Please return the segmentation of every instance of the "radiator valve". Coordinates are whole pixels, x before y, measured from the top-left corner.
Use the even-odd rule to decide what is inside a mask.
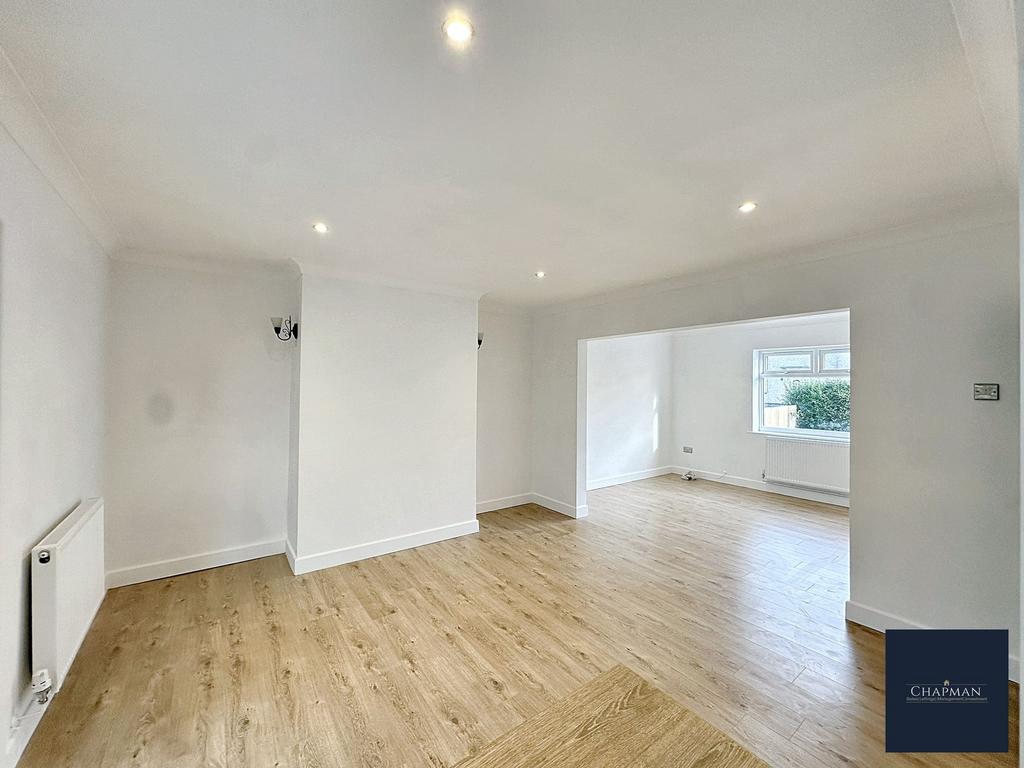
[[[49,697],[52,686],[52,681],[48,669],[43,669],[34,673],[31,682],[31,691],[36,697],[39,704],[45,704]]]

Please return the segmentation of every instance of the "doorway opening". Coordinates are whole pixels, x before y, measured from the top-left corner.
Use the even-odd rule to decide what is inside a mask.
[[[583,492],[662,475],[673,474],[849,507],[852,373],[849,310],[765,319],[580,341],[582,439],[579,445]]]
[[[757,606],[762,598],[777,601],[776,610],[792,610],[795,618],[807,607],[831,615],[849,596],[851,398],[855,350],[851,347],[849,310],[827,312],[579,341],[577,501],[594,518],[612,514],[643,536],[658,530],[686,543],[689,555],[678,562],[683,570],[701,564],[696,576],[737,591],[736,599]]]

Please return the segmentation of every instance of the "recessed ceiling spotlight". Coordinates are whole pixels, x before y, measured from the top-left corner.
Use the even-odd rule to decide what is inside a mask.
[[[742,213],[750,213],[757,208],[757,203],[753,201],[746,201],[741,204],[737,209]]]
[[[457,47],[462,47],[466,46],[474,34],[474,28],[468,19],[463,16],[457,15],[451,15],[445,21],[443,25],[443,31],[450,43]]]
[[[537,279],[541,279],[545,278],[546,274],[546,272],[542,271],[536,271],[533,276]]]
[[[329,230],[328,224],[321,222],[315,222],[312,227],[315,232],[322,235],[327,233]]]

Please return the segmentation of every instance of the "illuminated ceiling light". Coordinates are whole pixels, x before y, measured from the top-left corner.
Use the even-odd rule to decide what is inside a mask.
[[[456,47],[462,47],[466,46],[474,34],[474,29],[469,20],[462,16],[454,15],[448,17],[443,24],[443,30],[449,42]]]
[[[745,214],[750,213],[757,208],[757,203],[753,201],[746,201],[741,204],[738,208],[740,212]]]
[[[318,222],[313,224],[313,230],[317,233],[322,235],[327,233],[330,230],[327,224],[322,222]]]
[[[542,271],[538,271],[534,273],[534,277],[537,279],[541,279],[545,278],[546,274],[546,272]]]

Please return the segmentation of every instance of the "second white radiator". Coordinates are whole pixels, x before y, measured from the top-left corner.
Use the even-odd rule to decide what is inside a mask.
[[[849,443],[840,441],[804,440],[789,438],[767,438],[764,475],[766,482],[803,488],[830,493],[848,495],[850,470]]]

